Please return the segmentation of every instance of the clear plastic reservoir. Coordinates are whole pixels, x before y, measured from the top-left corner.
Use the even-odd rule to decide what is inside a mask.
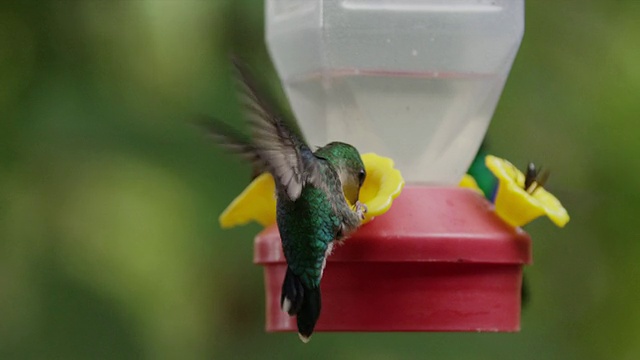
[[[521,41],[524,28],[524,0],[266,0],[266,27],[268,48],[302,130],[310,144],[320,146],[332,141],[342,141],[354,144],[362,153],[373,152],[393,158],[407,181],[414,183],[457,184],[472,161],[486,131]]]

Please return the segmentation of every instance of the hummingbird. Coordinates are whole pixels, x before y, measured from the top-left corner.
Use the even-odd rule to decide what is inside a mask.
[[[245,136],[219,120],[208,118],[203,123],[207,131],[221,146],[246,158],[254,165],[254,175],[267,171],[273,176],[276,186],[276,219],[287,267],[282,286],[280,304],[283,311],[296,318],[299,337],[305,343],[309,341],[321,312],[321,298],[320,285],[327,259],[336,243],[344,240],[360,226],[367,210],[365,205],[359,202],[360,189],[366,177],[366,171],[358,150],[351,145],[341,142],[332,142],[313,151],[297,131],[294,121],[287,122],[266,92],[262,92],[245,65],[234,58],[233,62],[246,115],[250,136]]]

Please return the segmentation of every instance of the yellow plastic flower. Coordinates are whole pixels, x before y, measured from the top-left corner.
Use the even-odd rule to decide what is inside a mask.
[[[499,180],[499,184],[495,200],[495,208],[497,215],[509,224],[513,226],[522,226],[543,215],[548,216],[550,220],[560,227],[564,227],[570,218],[566,210],[555,196],[545,190],[542,186],[538,186],[534,191],[528,192],[524,189],[525,175],[507,160],[501,159],[494,156],[488,155],[485,160],[487,166],[490,170]]]
[[[400,193],[405,183],[401,174],[394,166],[393,159],[379,156],[373,153],[361,155],[367,172],[366,179],[360,191],[359,200],[367,206],[364,223],[371,221],[376,216],[380,216],[389,210],[393,201]],[[276,216],[275,184],[271,174],[265,173],[256,178],[239,196],[234,199],[219,217],[219,221],[222,228],[229,228],[245,224],[251,221],[255,221],[265,227],[275,223]]]
[[[275,183],[271,174],[267,173],[263,173],[252,181],[227,207],[219,217],[219,222],[222,228],[231,228],[237,226],[246,224],[253,220],[266,227],[276,222],[276,210]]]
[[[465,174],[459,184],[460,187],[471,189],[479,194],[484,196],[483,192],[478,185],[476,181],[471,175],[467,174]]]
[[[374,153],[362,154],[362,159],[364,163],[367,173],[365,181],[361,189],[359,198],[361,202],[367,206],[367,212],[365,215],[364,223],[371,221],[375,216],[379,216],[387,212],[390,208],[394,199],[399,196],[404,186],[405,182],[399,170],[395,169],[393,160],[387,157],[378,156]]]

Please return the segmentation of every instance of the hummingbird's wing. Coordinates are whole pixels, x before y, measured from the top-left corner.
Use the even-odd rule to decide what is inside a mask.
[[[250,138],[220,120],[203,115],[200,115],[197,122],[206,129],[209,135],[222,147],[226,150],[241,155],[252,164],[252,178],[256,177],[262,173],[269,170],[266,164],[258,154],[256,148],[251,142]]]
[[[243,104],[247,112],[255,154],[264,162],[276,181],[286,192],[291,200],[295,201],[300,195],[303,187],[308,182],[313,183],[317,186],[322,186],[319,168],[319,159],[314,156],[308,145],[285,124],[280,114],[276,113],[275,109],[261,93],[246,67],[236,59],[233,60],[239,81],[240,92]]]
[[[286,124],[270,102],[267,97],[263,96],[246,67],[236,59],[232,59],[237,73],[242,103],[246,110],[251,136],[251,140],[245,140],[230,128],[220,123],[207,127],[221,143],[225,147],[248,158],[258,169],[263,168],[272,174],[278,187],[286,192],[289,198],[294,201],[300,196],[303,187],[308,183],[312,183],[318,187],[324,186],[321,181],[320,166],[321,160],[316,157],[302,138]]]

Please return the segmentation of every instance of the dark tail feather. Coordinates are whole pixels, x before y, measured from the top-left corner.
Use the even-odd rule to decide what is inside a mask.
[[[297,315],[297,323],[300,339],[305,343],[309,341],[320,314],[321,306],[321,295],[319,287],[311,289],[307,288],[306,287],[302,306]]]
[[[297,324],[300,338],[303,342],[307,343],[313,332],[316,323],[319,317],[321,308],[321,296],[319,288],[308,288],[303,285],[299,277],[292,272],[288,267],[282,287],[281,302],[281,309],[292,316],[297,314]]]
[[[281,296],[281,309],[285,312],[292,316],[297,314],[300,310],[302,306],[304,294],[304,287],[299,277],[292,272],[290,268],[288,268],[283,282]]]

